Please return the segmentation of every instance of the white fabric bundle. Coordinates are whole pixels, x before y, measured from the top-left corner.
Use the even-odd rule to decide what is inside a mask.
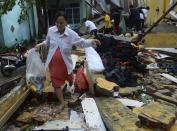
[[[86,58],[86,59],[88,63],[88,67],[90,71],[94,73],[98,72],[98,73],[103,71],[104,69],[104,67],[101,59],[99,55],[93,47],[87,47],[89,48],[85,48]]]

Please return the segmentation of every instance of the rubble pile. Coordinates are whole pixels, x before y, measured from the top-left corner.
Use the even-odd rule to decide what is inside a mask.
[[[77,78],[77,73],[81,66],[82,68],[82,77],[84,74],[84,80],[80,83],[75,84],[75,90],[71,92],[64,90],[65,101],[68,103],[65,109],[61,112],[57,112],[58,103],[49,103],[50,96],[45,97],[45,101],[40,102],[43,99],[37,98],[37,102],[32,101],[31,105],[26,104],[26,109],[19,113],[18,117],[14,121],[21,124],[20,129],[25,125],[29,125],[28,129],[32,128],[38,130],[52,130],[56,129],[67,130],[71,129],[80,131],[83,130],[99,130],[118,131],[116,130],[125,131],[133,130],[142,131],[151,131],[155,130],[166,131],[173,131],[177,130],[176,126],[177,112],[176,107],[177,103],[176,58],[156,50],[143,49],[133,45],[132,43],[119,40],[117,40],[113,37],[109,36],[100,36],[101,46],[97,47],[96,50],[102,60],[105,70],[100,72],[92,72],[90,71],[84,56],[85,55],[81,49],[79,52],[74,72],[77,82],[83,78]],[[85,88],[78,85],[83,85],[83,82],[89,84],[89,91]],[[56,98],[51,100],[56,102]],[[53,93],[51,97],[55,97]],[[37,94],[42,96],[43,94]]]
[[[140,112],[137,114],[138,124],[136,122],[137,130],[141,130],[141,126],[146,127],[142,130],[167,130],[174,129],[176,118],[176,107],[177,103],[176,94],[177,89],[176,72],[176,58],[174,54],[170,57],[170,53],[167,53],[156,50],[140,49],[132,47],[130,43],[117,41],[110,37],[108,38],[104,38],[105,42],[102,46],[97,49],[103,61],[105,68],[104,74],[105,78],[101,78],[97,77],[95,80],[96,84],[94,88],[97,96],[104,96],[115,97],[114,93],[118,92],[118,96],[115,96],[120,98],[120,102],[124,98],[128,98],[132,100],[138,100],[144,103],[144,106],[139,108],[129,107],[133,112],[137,110]],[[108,116],[111,117],[115,112],[109,110],[109,108],[106,109],[103,107],[108,105],[103,104],[100,109],[104,122],[106,123],[110,130],[118,130],[117,127],[113,126],[109,127],[114,119],[112,118],[108,120]],[[122,120],[118,118],[114,125],[119,126],[122,124],[118,123]],[[126,125],[123,129],[119,128],[119,130],[129,130],[129,127]],[[110,106],[112,110],[114,107],[111,107],[112,104],[115,99],[113,99],[112,102],[108,102]],[[115,107],[116,111],[118,111],[117,118],[119,113],[122,114],[121,111],[116,110],[121,107]],[[96,103],[100,106],[103,100]],[[128,100],[123,104],[129,105]],[[128,118],[127,120],[123,123],[128,123]],[[114,90],[115,86],[119,89]],[[125,117],[130,116],[128,113]],[[109,99],[106,97],[105,101]],[[108,83],[111,83],[108,87]],[[158,102],[152,102],[156,100]],[[119,104],[113,104],[114,106]],[[96,74],[92,74],[93,76]]]

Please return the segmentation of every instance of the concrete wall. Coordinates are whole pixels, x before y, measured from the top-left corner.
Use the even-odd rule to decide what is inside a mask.
[[[1,38],[0,41],[1,39],[0,43],[1,43],[8,47],[13,46],[15,43],[15,38],[19,39],[18,40],[18,41],[22,41],[26,40],[29,41],[30,39],[35,37],[34,22],[32,10],[29,11],[30,21],[30,23],[26,21],[25,21],[20,24],[19,25],[18,20],[20,13],[21,10],[19,6],[16,4],[12,10],[12,11],[9,12],[1,17],[2,29],[0,27],[0,32],[2,32],[4,40],[4,42]],[[13,26],[14,28],[14,32],[11,31],[11,27]]]

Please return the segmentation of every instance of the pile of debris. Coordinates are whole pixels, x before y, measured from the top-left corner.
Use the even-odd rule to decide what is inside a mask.
[[[78,80],[78,71],[82,71],[83,81],[80,83],[75,84],[76,88],[74,92],[65,92],[65,99],[68,106],[61,112],[57,112],[58,104],[56,101],[55,95],[47,93],[44,98],[31,98],[30,103],[27,103],[22,112],[21,110],[18,116],[10,127],[15,125],[20,129],[47,130],[74,130],[81,131],[86,130],[97,131],[95,130],[104,131],[108,130],[113,131],[121,130],[125,131],[132,130],[148,131],[155,130],[169,130],[173,131],[177,130],[177,126],[176,122],[177,116],[177,111],[176,107],[177,103],[177,98],[176,91],[177,93],[176,66],[176,54],[170,55],[169,53],[165,53],[161,51],[138,48],[138,46],[131,45],[131,42],[127,41],[118,40],[111,36],[104,35],[99,37],[102,45],[96,48],[97,51],[104,65],[104,70],[94,72],[90,70],[88,60],[85,61],[85,55],[83,50],[79,51],[77,59],[75,62],[75,76]],[[87,87],[89,83],[89,91],[83,85]],[[86,84],[83,84],[86,80],[88,80]]]

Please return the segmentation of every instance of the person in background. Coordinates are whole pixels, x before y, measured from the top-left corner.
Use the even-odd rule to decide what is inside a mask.
[[[91,21],[86,19],[85,17],[83,20],[83,21],[85,25],[89,31],[92,36],[93,34],[96,39],[97,37],[97,28],[95,24],[93,24],[95,23]]]
[[[140,7],[139,9],[140,21],[140,29],[138,30],[142,30],[144,27],[145,16],[143,11],[142,10],[143,7]]]
[[[90,39],[86,40],[82,38],[74,31],[67,27],[67,18],[63,12],[59,12],[56,14],[55,21],[55,26],[49,28],[47,33],[46,40],[41,43],[36,45],[35,48],[38,48],[43,45],[47,45],[49,46],[49,50],[46,62],[46,68],[48,65],[51,78],[51,81],[55,91],[57,97],[60,102],[60,105],[58,111],[59,112],[63,110],[65,106],[65,104],[62,89],[63,84],[64,86],[65,80],[69,82],[71,87],[73,83],[73,65],[71,57],[72,49],[73,46],[88,47],[98,45],[100,44],[100,41],[96,39]]]
[[[111,20],[113,24],[113,32],[112,30],[113,34],[119,34],[120,32],[119,24],[120,22],[120,11],[119,11],[116,9],[112,9],[111,12],[112,16],[111,14],[111,19],[113,20]]]
[[[129,18],[130,28],[134,28],[135,26],[135,30],[138,31],[140,30],[141,23],[140,22],[140,16],[139,9],[133,7],[133,5],[130,5],[129,9],[130,7],[130,14]]]
[[[121,30],[120,25],[122,12],[123,8],[121,7],[117,7],[119,8],[113,9],[111,11],[111,19],[113,20],[111,20],[113,24],[113,32],[112,30],[113,34],[119,35],[121,32]]]
[[[112,32],[112,28],[111,19],[109,14],[105,12],[102,13],[105,14],[104,19],[105,24],[104,29],[104,34],[108,34]]]
[[[147,7],[145,7],[141,9],[144,15],[144,22],[148,21],[147,20],[148,14],[150,9],[148,5]],[[144,26],[144,23],[143,24]]]

